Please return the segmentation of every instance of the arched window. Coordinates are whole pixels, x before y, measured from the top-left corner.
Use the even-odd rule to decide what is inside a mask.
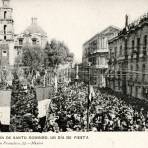
[[[138,80],[139,72],[139,67],[137,63],[136,68],[136,80]]]
[[[132,52],[134,50],[135,42],[136,41],[132,40]]]
[[[144,38],[144,49],[148,48],[147,47],[147,35],[145,35]]]
[[[7,25],[4,25],[4,40],[6,40],[6,31]]]
[[[142,80],[144,83],[145,79],[145,64],[143,64],[142,67]]]
[[[137,51],[139,54],[140,50],[140,38],[137,38]]]
[[[133,70],[133,65],[131,65],[130,68],[130,77],[132,80]]]
[[[35,45],[37,44],[37,39],[35,38],[32,39],[32,44]]]
[[[19,39],[19,45],[23,45],[23,39]]]
[[[4,11],[4,19],[8,18],[7,17],[7,11]]]
[[[4,25],[4,34],[6,34],[6,31],[7,25]]]
[[[122,44],[120,47],[120,55],[122,55]]]

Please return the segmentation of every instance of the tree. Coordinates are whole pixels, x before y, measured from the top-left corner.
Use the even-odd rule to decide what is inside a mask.
[[[28,70],[26,71],[24,68],[25,77],[29,79],[30,83],[31,81],[34,86],[34,82],[32,82],[36,79],[34,79],[36,76],[37,72],[44,74],[43,73],[43,67],[42,69],[44,62],[44,54],[43,49],[39,46],[33,46],[35,45],[31,46],[30,44],[25,44],[22,49],[22,66],[28,67]],[[41,77],[39,80],[40,83],[42,83],[41,81]],[[29,72],[26,72],[28,71],[29,69]]]
[[[38,46],[24,45],[22,49],[23,53],[22,54],[22,62],[23,66],[27,66],[30,67],[32,74],[33,72],[34,71],[39,70],[42,65],[44,60],[42,59],[44,59],[43,56],[43,50]]]
[[[71,53],[70,52],[67,46],[62,42],[55,40],[51,40],[51,42],[47,44],[44,51],[45,53],[44,63],[46,68],[48,67],[52,67],[53,69],[54,75],[55,91],[57,91],[57,71],[58,67],[60,64],[64,64],[70,62],[74,61],[73,60],[73,54]]]

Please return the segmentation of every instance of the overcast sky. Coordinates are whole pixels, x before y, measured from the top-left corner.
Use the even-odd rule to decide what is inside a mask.
[[[13,15],[15,20],[15,33],[19,33],[23,31],[31,22],[31,17],[37,17],[39,25],[47,32],[49,40],[53,38],[66,42],[65,43],[75,55],[76,61],[81,61],[82,51],[82,44],[91,37],[97,33],[101,31],[110,25],[116,26],[120,28],[124,27],[125,21],[125,14],[127,13],[129,16],[130,22],[136,19],[140,16],[147,12],[148,12],[148,0],[11,0],[10,4],[14,9]]]

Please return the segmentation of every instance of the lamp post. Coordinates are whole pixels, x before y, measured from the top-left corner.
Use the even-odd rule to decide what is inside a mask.
[[[91,63],[89,61],[88,66],[88,90],[87,103],[87,133],[89,130],[89,103],[90,105],[89,101],[90,89],[90,69]]]
[[[79,77],[79,66],[78,68],[79,65],[77,63],[75,68],[76,68],[75,81],[76,86],[77,85]]]

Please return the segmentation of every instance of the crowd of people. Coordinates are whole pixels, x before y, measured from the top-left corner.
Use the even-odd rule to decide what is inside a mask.
[[[92,99],[88,109],[88,87],[83,83],[79,83],[68,86],[62,85],[52,99],[47,117],[46,123],[43,131],[54,132],[73,132],[75,131],[80,132],[91,131],[95,132],[104,131],[146,131],[148,128],[148,113],[142,107],[138,110],[132,105],[126,102],[121,98],[109,93],[106,91],[102,92],[98,89],[94,89],[95,95]],[[89,115],[89,127],[88,125],[87,110]]]

